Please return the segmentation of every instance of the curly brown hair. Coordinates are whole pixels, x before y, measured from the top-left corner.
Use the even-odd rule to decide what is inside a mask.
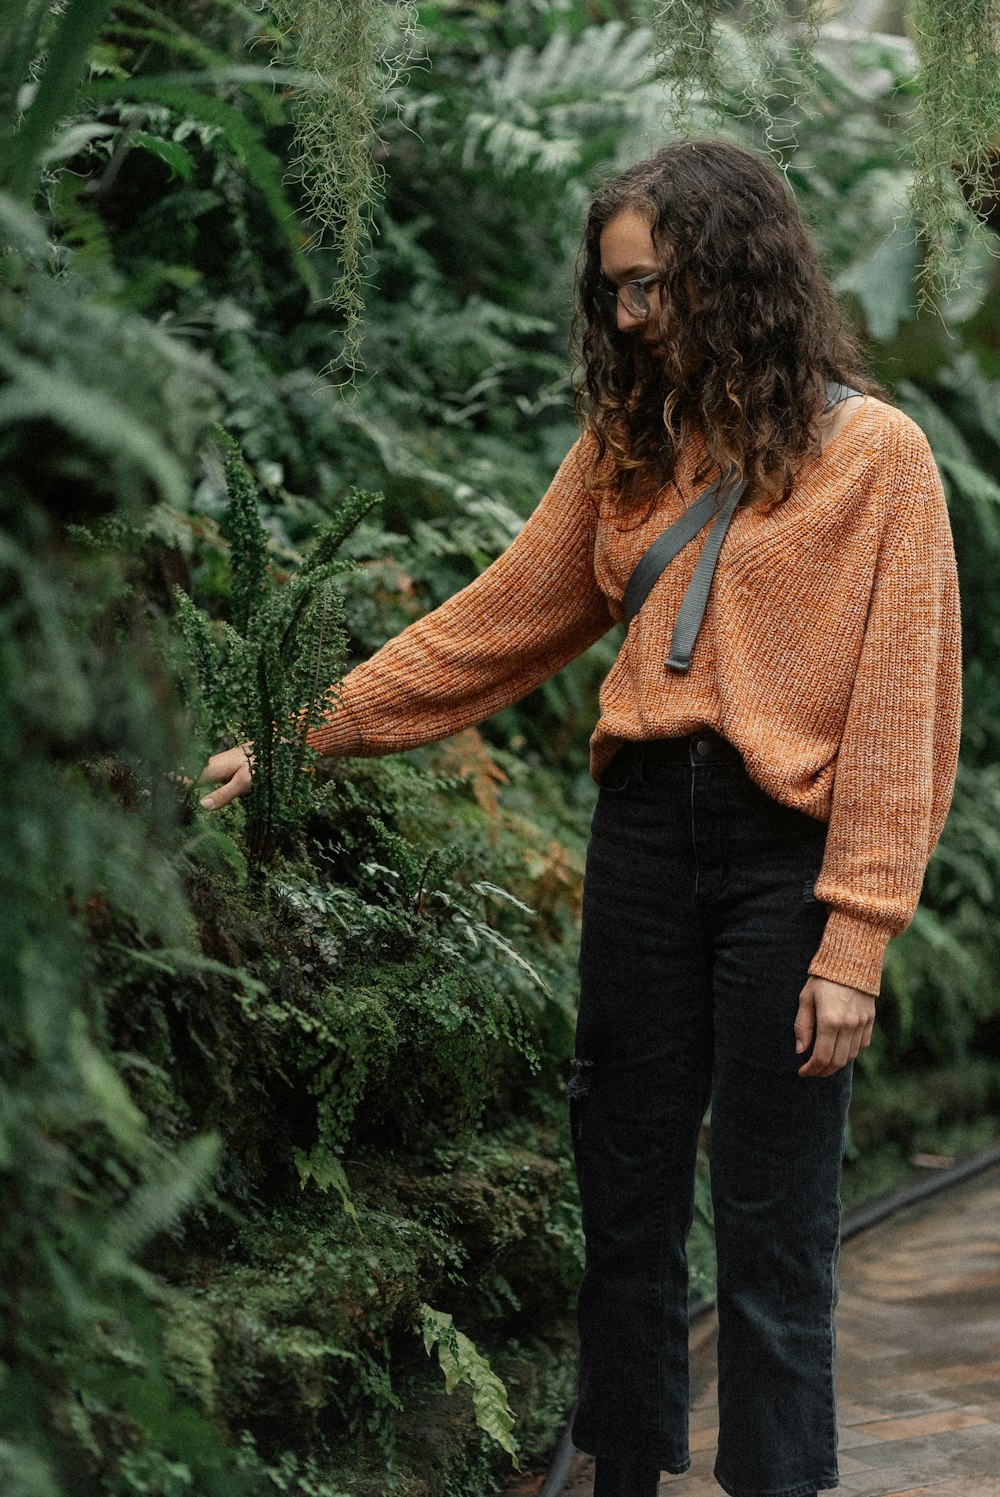
[[[583,372],[576,402],[582,423],[596,438],[591,488],[612,486],[626,502],[673,478],[679,453],[693,430],[700,429],[708,454],[698,481],[728,469],[749,480],[749,497],[787,497],[796,469],[821,446],[819,424],[829,380],[881,395],[881,389],[863,373],[859,345],[847,329],[811,239],[782,177],[755,153],[725,140],[698,140],[669,145],[605,184],[596,194],[587,217],[578,276],[574,332]],[[600,265],[600,235],[607,223],[627,209],[649,218],[660,283],[658,353],[654,356],[641,338],[619,330]]]

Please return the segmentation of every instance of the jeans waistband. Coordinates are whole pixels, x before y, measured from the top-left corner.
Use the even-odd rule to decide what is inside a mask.
[[[702,730],[685,736],[650,740],[629,744],[619,752],[631,762],[641,764],[643,771],[654,771],[659,766],[678,765],[703,766],[724,764],[742,768],[743,760],[738,750],[723,737],[710,730]]]

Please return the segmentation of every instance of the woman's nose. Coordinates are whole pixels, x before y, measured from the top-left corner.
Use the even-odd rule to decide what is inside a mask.
[[[643,326],[648,320],[650,313],[640,316],[635,314],[625,307],[619,298],[617,305],[617,325],[618,331],[625,333],[636,331]]]

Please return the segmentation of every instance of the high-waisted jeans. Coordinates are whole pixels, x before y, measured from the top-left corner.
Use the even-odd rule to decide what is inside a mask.
[[[824,849],[826,825],[773,801],[751,781],[736,750],[713,734],[628,747],[610,765],[596,807],[586,871],[576,1073],[569,1092],[588,1258],[578,1301],[582,1367],[574,1439],[582,1449],[606,1460],[646,1460],[673,1474],[688,1469],[688,1286],[685,1242],[692,1220],[696,1147],[707,1104],[711,1100],[710,1161],[718,1263],[719,1446],[715,1477],[732,1497],[800,1497],[837,1485],[834,1373],[834,1315],[840,1220],[839,1183],[851,1079],[850,1066],[827,1078],[799,1078],[793,1025],[808,966],[821,941],[826,911],[813,892]]]

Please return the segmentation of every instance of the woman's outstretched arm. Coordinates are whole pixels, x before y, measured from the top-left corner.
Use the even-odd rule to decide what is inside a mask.
[[[331,694],[328,718],[309,733],[309,743],[323,755],[378,756],[440,740],[515,703],[581,653],[611,626],[613,619],[593,573],[597,510],[586,490],[581,449],[587,437],[574,444],[543,499],[510,547],[466,588],[384,645],[372,658],[355,668]],[[251,788],[252,760],[246,749],[233,748],[211,758],[200,781],[220,786],[201,800],[207,809],[217,809]]]

